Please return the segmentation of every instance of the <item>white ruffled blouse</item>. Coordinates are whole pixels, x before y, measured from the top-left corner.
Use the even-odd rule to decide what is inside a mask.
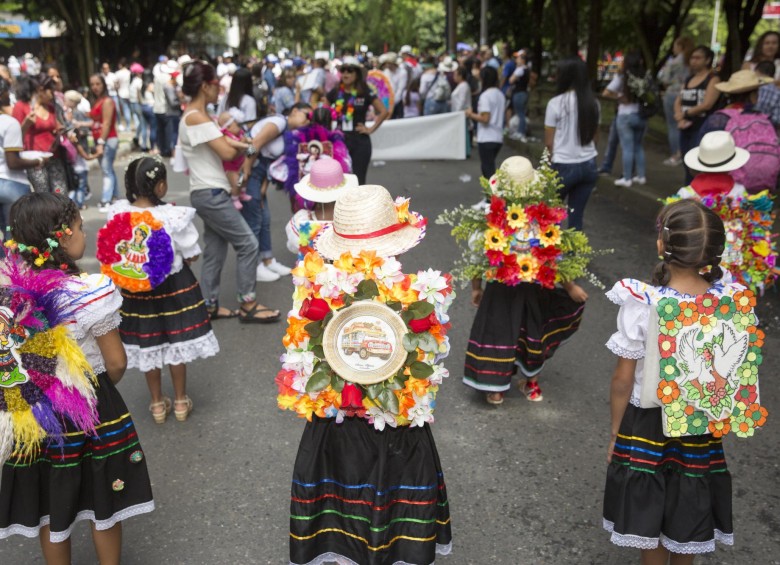
[[[668,287],[653,286],[634,279],[627,278],[619,281],[606,294],[607,298],[620,307],[617,317],[617,330],[607,341],[606,346],[612,353],[623,358],[637,360],[634,376],[634,384],[630,402],[638,408],[642,386],[645,352],[652,309],[663,298],[668,297],[694,299],[694,296],[681,293]],[[720,281],[713,284],[708,292],[716,296],[731,296],[745,287],[737,283]]]
[[[96,374],[106,371],[105,364],[96,339],[119,327],[121,320],[119,310],[122,303],[122,298],[119,291],[110,278],[101,274],[84,274],[71,277],[70,290],[78,295],[74,303],[74,318],[67,323],[72,335],[77,341]]]
[[[196,212],[194,208],[169,204],[160,205],[150,208],[142,208],[134,206],[127,200],[120,200],[111,205],[108,210],[108,220],[112,219],[115,215],[126,212],[149,212],[158,220],[164,224],[164,228],[170,237],[173,245],[174,253],[174,258],[170,274],[175,274],[182,269],[184,259],[188,259],[201,254],[201,249],[198,242],[199,235],[193,221]]]

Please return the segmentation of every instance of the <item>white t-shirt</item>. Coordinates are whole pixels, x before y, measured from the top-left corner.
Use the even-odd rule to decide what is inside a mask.
[[[274,159],[278,158],[283,154],[285,149],[284,144],[284,138],[282,134],[285,130],[287,126],[287,122],[285,116],[273,115],[262,119],[253,126],[249,134],[253,138],[259,134],[267,124],[271,124],[275,125],[280,134],[264,145],[260,150],[260,155],[267,158]]]
[[[477,143],[484,143],[490,142],[499,143],[503,143],[503,130],[506,98],[498,88],[492,87],[485,91],[479,96],[477,109],[477,113],[481,114],[485,112],[490,112],[490,121],[486,124],[477,122]]]
[[[621,74],[616,74],[607,86],[606,89],[618,95],[622,95],[624,90],[623,83],[623,78]],[[628,103],[618,102],[618,114],[624,114],[639,113],[639,103]]]
[[[471,91],[469,85],[465,80],[456,86],[451,95],[451,111],[455,112],[458,111],[464,111],[471,107]]]
[[[18,121],[11,116],[4,114],[0,114],[0,179],[5,179],[28,185],[29,182],[24,170],[14,170],[9,168],[6,161],[5,152],[10,151],[18,152],[23,150],[23,137],[21,127]]]
[[[208,146],[208,142],[224,136],[216,124],[212,121],[192,126],[186,125],[187,113],[179,123],[179,143],[189,168],[190,186],[190,191],[205,189],[223,189],[229,192],[231,187],[224,171],[222,161],[215,151]]]
[[[129,98],[130,102],[135,103],[140,103],[142,100],[141,91],[143,87],[143,80],[138,75],[131,80],[129,87]]]
[[[130,90],[129,90],[131,79],[131,73],[128,68],[123,68],[118,70],[115,74],[116,79],[117,83],[117,92],[119,97],[125,99],[130,98]]]
[[[552,98],[548,103],[545,115],[545,127],[555,128],[552,163],[581,163],[596,157],[597,151],[592,141],[584,146],[580,143],[578,124],[578,110],[576,92],[569,91]]]
[[[245,94],[242,97],[239,102],[239,108],[244,116],[244,121],[253,121],[257,119],[257,103],[253,97]],[[227,95],[219,102],[217,114],[220,114],[226,111],[227,99]]]
[[[106,83],[107,87],[107,91],[109,96],[113,97],[117,96],[117,82],[116,73],[110,72],[102,75]]]

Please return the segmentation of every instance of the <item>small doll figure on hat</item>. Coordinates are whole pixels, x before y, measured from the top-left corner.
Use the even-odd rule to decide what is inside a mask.
[[[561,229],[568,212],[558,198],[558,177],[545,159],[537,171],[525,157],[512,157],[504,161],[497,173],[482,183],[490,203],[486,213],[461,207],[441,215],[437,221],[451,225],[456,239],[465,244],[463,267],[456,269],[456,278],[472,284],[472,302],[478,309],[470,332],[463,381],[466,385],[485,393],[488,404],[501,405],[518,367],[524,377],[520,388],[527,400],[537,402],[543,399],[538,377],[546,361],[551,358],[559,346],[578,330],[588,295],[574,280],[587,274],[585,266],[593,253],[584,234],[573,229]],[[488,282],[483,292],[482,281]]]
[[[673,196],[666,199],[666,204],[682,199],[695,199],[716,213],[723,221],[726,231],[726,244],[722,257],[721,267],[737,281],[759,294],[777,277],[776,268],[777,256],[772,229],[774,218],[772,198],[767,190],[754,194],[748,194],[746,187],[734,179],[733,172],[742,169],[751,157],[748,151],[737,146],[731,134],[726,131],[713,131],[704,135],[699,146],[689,151],[684,157],[684,162],[689,169],[699,172],[693,179],[690,185],[682,188]]]
[[[247,137],[241,125],[244,115],[238,108],[233,108],[220,114],[218,118],[218,124],[228,143],[240,149],[245,149],[247,143],[251,143],[251,138]],[[243,152],[231,161],[223,161],[223,167],[231,186],[231,198],[236,209],[240,210],[244,207],[241,203],[252,199],[246,192],[246,186],[241,177],[242,167],[246,158]]]

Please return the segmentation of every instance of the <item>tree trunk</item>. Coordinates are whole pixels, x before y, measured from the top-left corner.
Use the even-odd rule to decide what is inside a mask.
[[[562,58],[578,54],[578,0],[554,0],[553,3],[556,27],[556,42],[557,46],[556,50],[559,57]]]
[[[749,38],[762,16],[765,0],[724,0],[724,8],[728,29],[726,52],[721,70],[721,76],[725,80],[734,72],[740,69],[749,44]]]
[[[541,77],[543,58],[543,52],[542,31],[543,25],[545,0],[533,0],[532,4],[530,21],[531,23],[531,29],[532,67]]]
[[[589,78],[595,89],[598,76],[598,62],[601,51],[601,31],[602,9],[603,7],[602,0],[591,0],[590,4],[589,25],[587,48],[587,57],[586,64]]]

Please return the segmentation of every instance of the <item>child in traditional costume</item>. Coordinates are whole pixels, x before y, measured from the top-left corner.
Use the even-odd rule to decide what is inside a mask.
[[[327,563],[373,565],[401,563],[431,565],[437,554],[448,554],[451,549],[450,514],[442,470],[431,429],[436,393],[447,372],[440,361],[449,353],[447,311],[454,297],[449,276],[431,269],[405,275],[395,257],[418,244],[426,232],[423,218],[408,211],[408,201],[394,202],[385,188],[370,185],[347,189],[336,202],[333,223],[325,226],[314,244],[316,251],[308,253],[292,273],[295,281],[294,305],[289,315],[282,369],[277,376],[279,408],[292,410],[308,420],[300,444],[293,474],[290,531],[290,563],[297,564]]]
[[[0,377],[0,539],[17,533],[27,537],[39,536],[45,561],[52,563],[71,563],[70,534],[77,521],[90,520],[98,560],[102,563],[119,563],[121,551],[121,520],[153,511],[154,505],[146,463],[131,416],[115,385],[125,372],[126,359],[119,333],[121,296],[108,276],[81,274],[75,263],[84,254],[85,238],[78,206],[65,196],[51,193],[34,193],[23,196],[11,207],[11,239],[5,245],[12,253],[0,266],[0,350],[14,365],[10,379]]]
[[[524,378],[521,389],[528,401],[542,401],[543,395],[537,379],[546,361],[552,357],[559,345],[572,337],[579,327],[587,295],[573,280],[587,273],[585,267],[592,252],[583,232],[560,227],[567,213],[558,197],[558,177],[545,160],[536,173],[527,158],[512,157],[504,161],[496,175],[486,181],[489,208],[486,212],[461,207],[440,217],[439,221],[454,226],[453,235],[468,245],[463,264],[456,270],[461,280],[472,280],[472,303],[478,307],[468,342],[463,382],[467,385],[486,394],[487,403],[500,405],[519,366]],[[488,282],[482,291],[482,279]]]
[[[326,156],[315,161],[311,168],[310,173],[305,175],[295,186],[296,194],[307,201],[314,204],[312,209],[303,208],[296,212],[286,226],[287,242],[288,249],[297,255],[297,261],[302,260],[306,254],[313,250],[312,243],[324,224],[332,222],[335,203],[338,197],[346,190],[358,186],[356,175],[344,174],[340,163]]]
[[[723,222],[726,230],[726,242],[721,265],[736,280],[760,295],[777,277],[777,256],[775,236],[772,232],[775,216],[773,212],[773,201],[768,189],[751,195],[742,184],[736,182],[730,173],[743,168],[751,157],[748,151],[736,146],[732,135],[725,131],[714,131],[704,135],[699,146],[689,151],[684,158],[687,168],[699,172],[689,186],[681,188],[674,196],[667,199],[666,204],[684,198],[697,200],[717,214]]]
[[[166,169],[162,161],[149,157],[142,157],[130,163],[125,175],[127,200],[118,201],[109,208],[107,224],[98,232],[97,256],[103,273],[112,278],[123,291],[122,322],[119,331],[128,356],[128,367],[144,371],[151,398],[149,409],[156,423],[163,424],[171,409],[179,421],[185,421],[194,406],[186,391],[186,363],[216,355],[219,349],[199,285],[189,265],[199,257],[198,233],[193,221],[195,209],[162,202],[167,192]],[[175,396],[173,402],[162,393],[162,367],[169,365]]]
[[[757,326],[754,294],[738,283],[723,283],[720,265],[726,238],[722,222],[715,213],[695,200],[683,200],[664,206],[657,220],[659,262],[650,285],[631,278],[619,281],[606,296],[620,306],[616,331],[606,345],[619,359],[611,382],[611,437],[607,457],[609,462],[604,499],[604,525],[614,544],[642,549],[642,563],[665,563],[670,559],[674,564],[693,563],[693,554],[713,552],[716,541],[733,544],[731,484],[721,437],[730,431],[747,438],[765,421],[768,412],[759,404],[758,375],[764,334]]]

